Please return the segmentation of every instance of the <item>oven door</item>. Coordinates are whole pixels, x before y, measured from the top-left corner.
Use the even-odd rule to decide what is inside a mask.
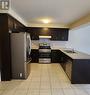
[[[39,58],[51,58],[51,53],[39,53]]]

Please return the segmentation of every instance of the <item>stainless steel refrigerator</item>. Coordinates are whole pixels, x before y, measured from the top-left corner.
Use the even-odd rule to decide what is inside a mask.
[[[19,33],[12,33],[11,36],[11,48],[12,62],[12,79],[26,79],[30,73],[30,59],[31,45],[31,41],[30,34],[25,32],[26,33],[21,32]]]

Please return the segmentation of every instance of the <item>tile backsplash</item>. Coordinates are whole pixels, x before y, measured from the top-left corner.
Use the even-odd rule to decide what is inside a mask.
[[[32,40],[31,43],[32,46],[30,47],[33,49],[38,49],[39,47],[39,40]]]
[[[67,41],[49,41],[52,49],[57,49],[66,47]],[[39,47],[39,39],[38,41],[36,40],[32,40],[32,49],[38,49]]]
[[[67,41],[51,41],[50,44],[51,44],[51,48],[54,49],[65,48],[67,43]]]

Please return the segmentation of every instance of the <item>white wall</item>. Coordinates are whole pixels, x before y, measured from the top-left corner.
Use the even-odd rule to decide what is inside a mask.
[[[90,54],[90,25],[86,25],[88,26],[84,26],[78,29],[74,29],[69,31],[69,40],[67,46],[68,47],[73,48],[77,50],[85,53]]]

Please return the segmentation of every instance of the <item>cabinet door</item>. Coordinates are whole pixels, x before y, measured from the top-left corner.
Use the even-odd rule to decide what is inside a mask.
[[[59,58],[60,58],[59,54],[59,50],[52,50],[51,53],[51,62],[54,63],[59,63]]]
[[[8,16],[8,26],[9,30],[13,30],[14,26],[14,21],[12,17],[10,16]]]
[[[31,36],[31,40],[39,40],[39,37],[37,32],[31,32],[33,31],[30,32]]]
[[[39,51],[35,49],[32,49],[31,51],[31,55],[32,61],[30,62],[34,63],[38,63],[39,53]]]
[[[39,40],[39,33],[38,28],[28,28],[28,32],[29,32],[31,36],[31,40]]]
[[[52,35],[49,33],[51,33],[49,28],[44,28],[32,27],[33,28],[28,28],[28,31],[31,35],[31,40],[39,40],[39,35],[46,36]]]
[[[39,28],[39,32],[38,30],[39,34],[39,35],[46,36],[51,36],[51,34],[50,30],[51,32],[50,28],[42,27],[44,28]]]
[[[14,20],[13,23],[14,21],[13,28],[13,32],[25,32],[25,26],[15,19],[12,20]]]
[[[51,40],[55,40],[53,41],[58,40],[58,33],[56,31],[52,30],[51,31],[51,37],[52,35]]]
[[[60,35],[61,35],[60,38],[61,41],[68,41],[68,29],[61,29],[59,36]]]
[[[14,18],[14,26],[13,31],[17,31],[19,26],[18,27],[18,23]]]
[[[66,65],[67,57],[65,54],[60,51],[60,63],[63,69],[65,70],[66,69]]]
[[[48,28],[42,27],[44,28],[38,27],[31,27],[33,28],[28,27],[27,30],[31,35],[31,39],[34,40],[39,40],[39,35],[48,36],[52,36],[51,40],[53,40],[56,41],[54,40],[59,41],[67,41],[68,39],[68,29],[66,28]]]
[[[68,39],[68,29],[60,28],[53,28],[52,30],[51,28],[51,33],[52,37],[51,40],[62,41],[67,41]]]

